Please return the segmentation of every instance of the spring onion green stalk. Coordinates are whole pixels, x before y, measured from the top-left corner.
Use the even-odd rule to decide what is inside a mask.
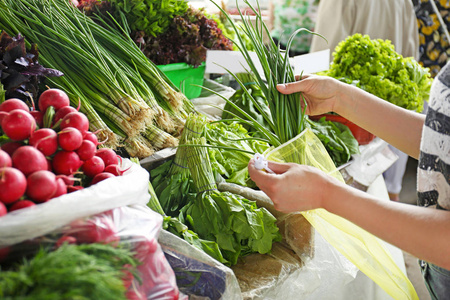
[[[292,66],[289,61],[289,50],[294,37],[302,31],[304,31],[315,34],[306,29],[302,28],[295,31],[290,37],[286,46],[286,51],[281,51],[279,43],[278,45],[271,39],[270,31],[264,23],[260,11],[259,2],[256,9],[246,0],[243,2],[253,11],[256,16],[255,25],[253,25],[248,16],[244,15],[238,6],[239,13],[242,23],[240,30],[247,38],[251,40],[264,74],[260,74],[256,65],[253,61],[248,50],[238,45],[244,44],[243,38],[240,34],[237,37],[240,43],[236,43],[249,66],[250,71],[256,80],[268,102],[270,111],[270,116],[261,109],[261,114],[272,130],[273,134],[261,128],[253,118],[246,116],[240,121],[245,121],[261,131],[272,145],[276,147],[288,141],[296,136],[304,130],[305,126],[305,113],[306,103],[302,95],[298,93],[287,95],[281,94],[276,89],[276,85],[296,81]],[[236,25],[231,18],[218,4],[214,3],[221,11],[236,31],[237,31]],[[234,74],[228,71],[236,80],[242,88],[245,88],[245,83]],[[255,107],[259,107],[257,102],[248,91],[247,96],[251,99]],[[266,45],[264,36],[269,36],[269,41]]]

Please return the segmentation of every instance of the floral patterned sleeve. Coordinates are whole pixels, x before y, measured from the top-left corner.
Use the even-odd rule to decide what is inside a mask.
[[[420,54],[419,62],[424,66],[430,68],[430,72],[433,78],[437,75],[440,70],[446,63],[450,55],[450,51],[449,42],[446,37],[442,26],[431,3],[432,0],[413,0],[419,31],[419,40],[420,46],[419,50]],[[450,1],[434,1],[447,28],[450,26]]]

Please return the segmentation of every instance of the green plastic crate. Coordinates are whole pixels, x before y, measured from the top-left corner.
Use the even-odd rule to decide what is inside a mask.
[[[202,88],[194,85],[202,86],[204,78],[205,70],[205,63],[202,63],[199,67],[195,68],[193,66],[186,63],[172,63],[174,64],[160,65],[156,66],[172,81],[172,83],[176,86],[185,94],[188,99],[192,99],[198,97],[202,90]]]

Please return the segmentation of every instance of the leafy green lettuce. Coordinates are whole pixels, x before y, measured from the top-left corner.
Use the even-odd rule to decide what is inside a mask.
[[[422,111],[424,102],[428,97],[432,81],[428,68],[424,68],[412,57],[404,57],[395,51],[395,49],[390,40],[372,39],[367,35],[354,34],[338,44],[333,54],[334,58],[329,70],[321,73],[357,86],[381,98],[401,107],[419,112]]]

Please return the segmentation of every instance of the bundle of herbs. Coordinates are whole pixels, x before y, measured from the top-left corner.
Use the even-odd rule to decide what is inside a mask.
[[[42,248],[33,258],[24,258],[21,263],[0,272],[0,298],[5,299],[100,299],[127,299],[125,283],[127,274],[136,274],[137,260],[129,249],[102,244],[90,244],[74,245],[65,243],[54,251],[48,248]]]

